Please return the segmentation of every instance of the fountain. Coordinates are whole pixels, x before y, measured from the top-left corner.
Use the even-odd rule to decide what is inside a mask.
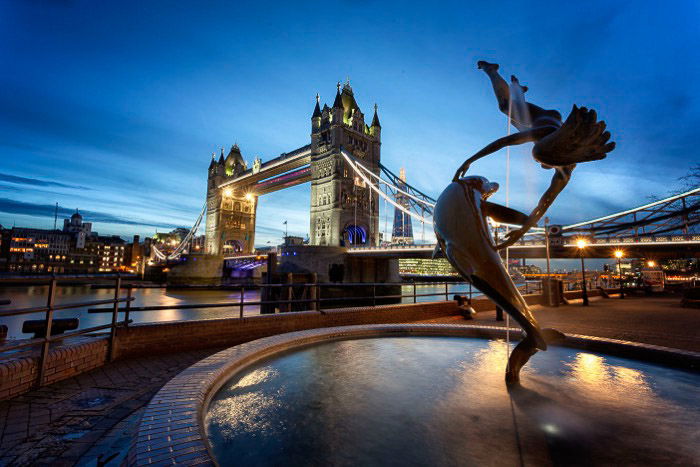
[[[164,386],[146,408],[130,458],[130,464],[200,462],[227,465],[483,465],[697,464],[700,427],[699,354],[628,342],[572,335],[541,329],[504,268],[498,252],[514,242],[535,225],[568,182],[576,164],[603,158],[614,146],[603,122],[598,122],[594,111],[575,107],[564,123],[559,113],[525,102],[521,94],[528,89],[511,79],[512,98],[494,63],[478,62],[492,82],[500,106],[519,132],[495,141],[466,161],[437,201],[434,217],[439,246],[457,271],[514,318],[523,329],[523,339],[512,349],[507,328],[427,324],[380,324],[313,329],[267,337],[223,350],[193,365]],[[499,187],[482,177],[465,174],[473,162],[501,148],[534,140],[533,157],[545,167],[556,169],[549,188],[529,216],[486,200]],[[493,241],[486,218],[518,226],[499,245]],[[532,354],[547,349],[544,353],[525,367]]]

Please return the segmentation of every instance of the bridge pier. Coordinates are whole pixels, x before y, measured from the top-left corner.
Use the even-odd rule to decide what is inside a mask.
[[[172,265],[167,273],[167,281],[168,285],[209,285],[213,286],[217,285],[221,285],[222,281],[224,260],[222,255],[190,254],[182,257],[182,261],[176,265]]]

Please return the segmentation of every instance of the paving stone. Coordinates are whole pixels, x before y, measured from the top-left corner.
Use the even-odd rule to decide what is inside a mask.
[[[192,409],[203,402],[204,393],[196,391],[202,378],[194,373],[186,374],[181,384],[164,391],[157,404],[146,409],[146,405],[161,387],[183,370],[208,356],[212,356],[211,365],[205,372],[208,377],[215,378],[221,373],[214,368],[230,357],[250,358],[255,349],[252,342],[231,349],[231,355],[215,357],[217,349],[137,358],[111,363],[79,376],[32,391],[9,401],[0,402],[0,465],[96,465],[99,455],[104,459],[117,453],[110,465],[121,465],[131,445],[139,440],[146,441],[148,437],[138,435],[138,425],[142,415],[162,429],[152,431],[154,441],[166,432],[172,443],[171,455],[181,455],[179,465],[213,465],[205,451],[196,450],[202,445],[196,425],[197,411]],[[543,327],[553,327],[571,335],[579,334],[683,349],[696,352],[700,351],[700,336],[696,333],[700,323],[700,315],[695,310],[680,308],[678,298],[643,298],[629,297],[624,299],[592,300],[591,305],[585,309],[576,303],[556,308],[533,306],[533,312]],[[443,330],[458,326],[502,327],[505,323],[496,321],[494,312],[479,312],[475,320],[467,321],[458,316],[429,321],[433,324],[444,325]],[[284,337],[272,336],[268,342],[283,346]],[[111,400],[93,404],[90,399],[111,395]],[[64,436],[87,431],[73,440]],[[337,331],[337,336],[348,335],[342,328]],[[191,408],[178,408],[183,402],[189,403]]]

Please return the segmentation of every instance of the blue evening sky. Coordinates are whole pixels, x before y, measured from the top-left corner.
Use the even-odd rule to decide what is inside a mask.
[[[0,225],[52,227],[54,203],[60,203],[62,217],[78,207],[101,234],[146,235],[193,223],[204,201],[207,169],[212,153],[237,142],[248,162],[258,155],[265,160],[308,143],[315,93],[331,106],[337,81],[349,77],[361,109],[371,118],[372,105],[378,102],[383,130],[382,161],[393,170],[405,167],[409,180],[418,188],[436,197],[464,158],[507,131],[505,118],[498,110],[486,76],[475,68],[478,59],[500,62],[503,75],[515,74],[530,88],[527,99],[544,107],[558,109],[566,116],[574,103],[595,108],[608,125],[619,147],[605,160],[578,166],[568,187],[549,212],[553,223],[570,223],[632,207],[673,190],[692,164],[697,163],[696,135],[700,124],[700,80],[699,37],[700,3],[643,1],[533,2],[385,2],[362,0],[339,2],[302,2],[5,0],[0,7]],[[260,198],[256,244],[279,243],[287,218],[290,234],[308,234],[309,186],[305,185]],[[530,159],[528,145],[511,151],[511,206],[530,212],[552,175]],[[502,183],[496,201],[505,200],[505,151],[476,164],[472,171]]]

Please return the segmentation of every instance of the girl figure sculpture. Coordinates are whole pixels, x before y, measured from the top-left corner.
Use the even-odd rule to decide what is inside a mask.
[[[605,130],[605,123],[597,121],[595,111],[575,106],[564,123],[559,112],[545,109],[527,102],[522,98],[527,89],[519,84],[515,77],[510,78],[514,86],[510,87],[498,73],[498,65],[481,61],[477,64],[490,78],[500,109],[510,117],[518,132],[494,141],[463,163],[455,174],[453,180],[438,198],[434,210],[434,228],[438,244],[435,251],[442,250],[448,260],[459,273],[510,315],[522,326],[525,336],[510,355],[506,372],[506,382],[518,383],[520,370],[538,350],[546,350],[547,344],[565,337],[560,332],[550,329],[541,329],[503,264],[498,251],[514,243],[536,224],[568,182],[577,163],[601,159],[614,149],[614,143],[608,141],[611,134]],[[482,177],[465,174],[473,162],[502,148],[534,141],[532,156],[546,168],[554,168],[555,172],[550,185],[530,216],[487,200],[497,189],[498,185]],[[496,244],[488,226],[487,218],[503,223],[521,225],[519,229],[511,231],[504,242]]]
[[[499,65],[480,60],[477,67],[484,71],[490,79],[500,110],[511,118],[511,123],[517,128],[518,132],[499,139],[488,145],[465,161],[456,172],[453,180],[457,181],[464,176],[473,162],[506,147],[531,142],[535,143],[532,152],[533,158],[545,168],[554,168],[555,172],[550,185],[521,228],[511,231],[504,242],[498,245],[498,249],[506,248],[516,242],[532,227],[536,224],[569,181],[573,170],[578,163],[604,159],[615,147],[615,142],[608,142],[610,135],[604,121],[597,121],[596,111],[574,105],[566,121],[562,122],[561,114],[555,110],[547,110],[524,100],[523,96],[528,87],[521,86],[516,76],[511,76],[512,88],[498,73]]]

